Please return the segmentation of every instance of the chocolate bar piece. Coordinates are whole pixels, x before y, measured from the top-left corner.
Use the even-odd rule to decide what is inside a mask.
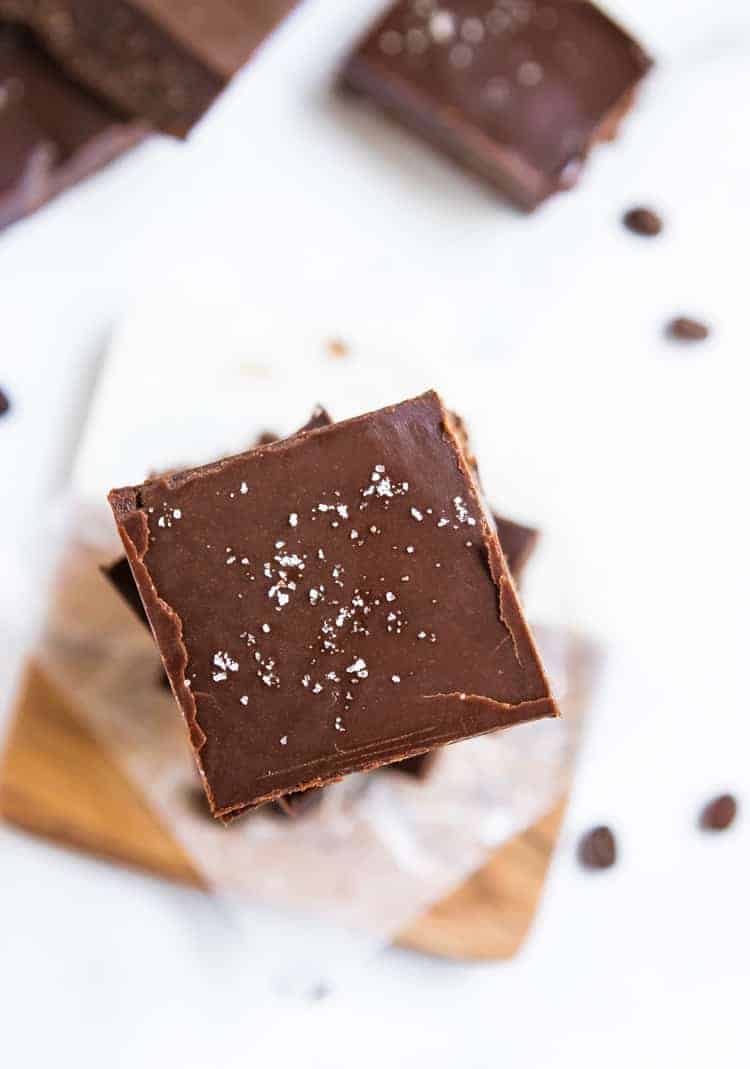
[[[400,0],[377,22],[349,60],[343,72],[343,84],[367,96],[470,171],[489,182],[525,210],[531,210],[551,194],[575,185],[592,145],[612,138],[634,99],[634,91],[652,63],[640,46],[607,16],[587,0],[494,0]]]
[[[28,215],[56,195],[99,169],[146,136],[149,127],[145,124],[126,120],[118,111],[88,93],[64,75],[35,43],[27,32],[17,27],[0,24],[0,228]]]
[[[213,814],[225,818],[238,810],[424,752],[442,744],[558,713],[494,532],[484,515],[477,489],[438,395],[429,393],[396,406],[309,432],[210,465],[110,492],[110,503],[172,687],[185,716]]]
[[[296,0],[79,0],[0,0],[0,17],[19,22],[31,29],[57,63],[79,82],[125,114],[147,121],[167,132],[183,138],[276,24],[295,6]]]
[[[539,531],[493,513],[493,518],[510,573],[518,585],[524,567],[538,541]],[[126,557],[122,557],[109,567],[103,568],[103,572],[148,628],[148,620]],[[435,750],[391,764],[392,769],[422,779],[426,778],[440,752]],[[280,798],[275,804],[276,810],[289,817],[295,817],[308,812],[310,807],[303,801],[309,794],[321,802],[323,792],[314,788]],[[477,462],[471,448],[468,430],[464,421],[455,413],[451,413],[454,431],[461,445],[465,457],[477,474]],[[333,421],[324,407],[318,405],[307,422],[298,433],[331,425]],[[269,432],[264,432],[256,439],[255,448],[279,440],[278,436]]]

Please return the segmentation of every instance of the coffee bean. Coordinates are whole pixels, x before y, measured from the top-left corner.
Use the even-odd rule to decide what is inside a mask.
[[[608,826],[599,826],[592,829],[581,838],[578,848],[578,857],[581,864],[585,867],[591,869],[603,869],[611,867],[615,863],[617,855],[616,841],[613,833]]]
[[[708,802],[701,811],[700,820],[700,826],[706,830],[718,831],[725,830],[733,823],[737,813],[738,806],[735,797],[730,794],[723,794]]]
[[[0,388],[0,416],[4,415],[9,411],[10,407],[10,401],[6,393]]]
[[[623,221],[626,227],[633,232],[643,236],[656,236],[663,230],[663,220],[653,211],[645,207],[635,207],[624,214]]]
[[[705,340],[708,336],[710,332],[707,325],[697,320],[686,317],[677,317],[670,322],[667,327],[667,333],[671,338],[682,341],[696,341]]]

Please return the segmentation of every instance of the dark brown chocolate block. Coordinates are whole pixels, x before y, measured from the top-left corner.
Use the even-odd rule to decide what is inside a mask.
[[[49,53],[72,77],[125,114],[149,122],[168,133],[184,137],[234,75],[276,25],[295,6],[296,0],[42,0],[0,0],[0,16],[30,27]]]
[[[622,118],[633,102],[635,89],[652,62],[635,40],[587,0],[494,0],[398,0],[376,24],[350,58],[343,72],[343,84],[364,94],[471,172],[488,181],[527,211],[556,191],[569,188],[576,182],[589,151],[596,142],[613,139]]]
[[[510,573],[519,585],[523,569],[539,539],[539,531],[493,513],[493,518]],[[147,628],[148,620],[126,557],[122,558],[102,570]],[[279,798],[275,804],[280,813],[289,817],[296,817],[308,812],[313,807],[308,804],[308,795],[314,795],[316,803],[322,800],[321,790],[312,789]],[[435,750],[391,764],[392,769],[419,779],[426,778],[440,752]],[[464,421],[456,413],[451,413],[454,430],[467,460],[476,474],[477,462],[471,448],[468,430]],[[307,422],[298,433],[330,425],[334,422],[324,407],[318,405]],[[266,445],[278,440],[278,436],[265,431],[257,439],[253,446]]]
[[[430,393],[393,407],[306,433],[217,463],[111,492],[110,503],[172,685],[186,719],[214,814],[220,816],[467,737],[558,713],[493,529],[485,517],[475,484],[438,395]]]
[[[33,212],[59,193],[96,171],[146,136],[149,128],[144,124],[127,120],[121,113],[82,89],[59,70],[23,29],[0,23],[0,229]]]

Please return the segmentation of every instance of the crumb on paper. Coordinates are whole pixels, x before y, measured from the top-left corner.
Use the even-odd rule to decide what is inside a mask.
[[[332,338],[327,341],[326,346],[329,357],[336,359],[342,359],[350,355],[350,346],[340,338]]]

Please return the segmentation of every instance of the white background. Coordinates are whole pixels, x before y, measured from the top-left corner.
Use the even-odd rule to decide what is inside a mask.
[[[0,426],[0,623],[6,680],[38,609],[53,529],[107,340],[128,309],[182,281],[211,292],[227,284],[248,306],[281,308],[296,323],[329,316],[331,336],[359,338],[375,320],[411,346],[422,336],[442,382],[449,359],[466,374],[460,393],[470,415],[496,402],[496,421],[479,420],[478,449],[498,503],[541,522],[564,564],[563,613],[608,645],[610,660],[537,926],[519,959],[506,965],[461,966],[388,951],[317,1000],[277,963],[290,957],[250,938],[239,913],[189,893],[0,831],[0,1021],[4,1057],[21,1066],[241,1066],[262,1062],[319,1066],[431,1063],[437,1066],[747,1065],[748,820],[723,837],[707,838],[694,829],[697,809],[717,789],[746,790],[749,735],[746,674],[750,581],[746,462],[750,321],[746,309],[750,144],[745,113],[750,96],[750,18],[743,3],[623,1],[616,9],[661,63],[618,145],[597,152],[578,192],[552,200],[533,218],[519,217],[383,120],[330,97],[330,72],[376,4],[307,0],[184,146],[157,140],[0,238],[0,380],[15,404]],[[584,875],[573,858],[578,834],[603,819],[619,832],[622,863],[606,875]],[[664,212],[668,229],[657,242],[637,240],[618,224],[622,210],[644,199]],[[684,348],[663,341],[663,322],[682,311],[708,319],[716,329],[704,346]],[[124,397],[118,433],[139,416],[130,396]]]

